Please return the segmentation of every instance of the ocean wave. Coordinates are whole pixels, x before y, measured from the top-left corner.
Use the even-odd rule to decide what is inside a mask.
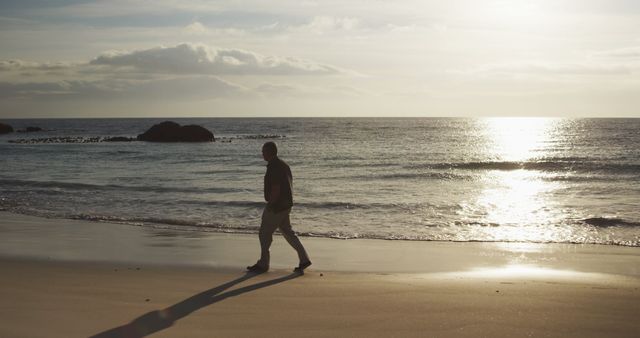
[[[617,177],[608,175],[600,175],[586,174],[580,175],[570,174],[562,175],[556,175],[544,176],[540,178],[545,181],[556,182],[607,182],[619,180],[621,178]]]
[[[446,236],[420,236],[412,235],[390,234],[352,233],[331,231],[326,233],[314,232],[295,232],[300,236],[325,238],[347,240],[359,239],[368,240],[407,241],[418,242],[441,242],[464,243],[524,243],[547,244],[581,244],[604,245],[622,246],[631,247],[640,247],[640,241],[636,240],[596,240],[584,241],[576,239],[569,239],[562,241],[538,240],[530,240],[526,241],[520,240],[513,240],[471,239],[462,239],[450,238]]]
[[[144,155],[144,151],[124,150],[106,150],[102,152],[101,151],[101,155],[112,156],[131,155],[135,155],[136,158],[139,155]]]
[[[428,172],[424,173],[394,173],[386,174],[378,176],[374,176],[374,178],[391,179],[425,179],[448,180],[468,180],[472,178],[468,175],[463,175],[446,172]]]
[[[387,172],[383,174],[373,173],[365,175],[360,174],[336,176],[329,176],[317,178],[319,180],[372,180],[416,179],[429,180],[469,180],[473,179],[473,175],[467,175],[449,172],[403,172],[391,173]]]
[[[443,206],[424,202],[422,203],[394,203],[372,202],[338,201],[321,201],[317,202],[307,201],[295,201],[293,209],[305,209],[335,211],[364,210],[386,210],[390,212],[401,212],[411,210],[417,210],[425,208],[458,208],[458,205],[451,206],[449,205]],[[169,204],[176,206],[227,207],[263,209],[267,203],[259,200],[226,200],[190,199],[187,194],[184,198],[168,197],[168,199],[162,199]],[[70,184],[52,185],[44,184],[45,187],[62,187],[67,188],[69,185],[73,189],[78,189],[93,190],[96,186],[84,184],[68,183]],[[39,194],[48,195],[59,195],[61,192],[57,190],[45,190],[36,192]],[[248,192],[249,195],[255,195],[260,192],[243,189],[234,189],[235,192]],[[196,192],[219,191],[220,188],[211,188],[209,189],[197,189]],[[1,199],[0,204],[8,205],[12,199]],[[19,193],[23,191],[3,189],[4,192]],[[192,192],[192,189],[180,189],[179,191],[186,192]],[[147,188],[152,191],[159,192],[157,188]],[[0,187],[2,187],[1,181],[0,179]]]
[[[324,202],[295,202],[294,209],[301,208],[312,209],[341,210],[353,210],[357,209],[366,210],[378,209],[413,210],[433,205],[428,204],[408,203],[359,203],[347,201],[326,201]],[[234,207],[257,208],[262,208],[265,206],[265,202],[259,201],[218,201],[196,200],[178,200],[174,203],[181,204],[212,206]]]
[[[151,217],[133,217],[129,218],[125,217],[99,215],[85,214],[77,214],[75,215],[68,215],[64,218],[79,220],[124,224],[139,226],[146,225],[156,225],[156,227],[164,225],[203,229],[212,229],[233,232],[251,233],[259,231],[259,226],[249,227],[236,227],[214,222],[206,222],[195,220]]]
[[[592,225],[598,227],[610,227],[614,226],[635,227],[640,226],[640,222],[629,221],[622,219],[618,218],[596,217],[588,218],[581,221],[587,224]]]
[[[237,174],[240,172],[238,168],[235,168],[231,169],[221,169],[201,170],[196,170],[191,172],[192,174],[201,175],[207,175],[228,174]]]
[[[217,140],[221,141],[242,140],[251,140],[272,139],[278,139],[287,138],[287,136],[286,135],[278,134],[243,134],[241,135],[235,135],[218,137]]]
[[[640,164],[610,163],[602,161],[572,161],[538,160],[536,161],[492,161],[470,162],[432,163],[405,166],[406,169],[425,169],[450,170],[454,169],[465,170],[502,170],[506,171],[515,170],[524,170],[555,171],[553,172],[564,171],[595,172],[602,171],[617,174],[640,174]]]
[[[184,231],[194,231],[239,234],[257,234],[260,226],[236,226],[227,224],[191,219],[184,219],[164,217],[127,217],[93,214],[60,214],[29,209],[17,209],[0,207],[0,211],[50,218],[70,219],[105,223],[109,223],[148,227],[156,229]],[[531,240],[527,241],[502,239],[498,240],[486,239],[461,238],[445,234],[432,234],[428,235],[418,234],[412,234],[363,232],[353,232],[330,230],[326,231],[296,231],[299,236],[348,240],[357,239],[441,242],[455,242],[466,243],[470,242],[489,243],[551,243],[612,245],[621,246],[640,247],[640,242],[636,239],[611,239],[607,238],[597,239],[592,238],[587,240],[574,238],[556,241],[540,240]],[[584,224],[596,224],[600,227],[621,226],[640,226],[639,222],[631,222],[620,219],[599,217],[582,220]],[[480,223],[467,223],[468,226],[487,226]]]
[[[483,243],[536,243],[547,244],[552,243],[575,244],[586,244],[609,245],[639,247],[640,242],[636,241],[622,240],[583,241],[574,239],[569,239],[562,241],[530,240],[532,241],[512,240],[468,239],[451,238],[447,236],[443,236],[404,234],[388,234],[348,232],[331,230],[326,232],[310,231],[297,231],[298,236],[347,240],[356,239],[383,240],[410,241],[439,242],[451,242],[468,243],[472,242]],[[68,218],[102,222],[125,224],[137,226],[148,226],[153,228],[213,232],[244,234],[257,234],[260,226],[234,226],[218,223],[166,218],[124,218],[107,216],[87,215],[76,215]],[[639,226],[639,223],[610,219],[603,221],[630,226]],[[485,226],[480,223],[475,226]]]
[[[295,202],[294,208],[303,207],[301,208],[318,209],[343,210],[355,210],[359,209],[364,210],[380,210],[399,211],[416,210],[427,207],[435,208],[439,208],[443,207],[428,203],[383,203],[379,202],[359,203],[351,201],[325,201],[323,202]],[[446,208],[450,208],[452,206],[446,206]]]
[[[177,200],[175,204],[201,205],[204,206],[216,206],[233,207],[256,208],[262,208],[265,206],[265,202],[249,201],[219,201],[197,200]]]
[[[210,187],[171,187],[149,186],[129,186],[110,184],[104,185],[73,182],[49,181],[17,180],[12,180],[0,179],[0,186],[9,186],[43,188],[56,188],[72,190],[96,190],[100,191],[109,190],[118,190],[144,192],[156,192],[160,193],[165,192],[202,193],[219,193],[240,192],[244,191],[242,189],[232,188]]]

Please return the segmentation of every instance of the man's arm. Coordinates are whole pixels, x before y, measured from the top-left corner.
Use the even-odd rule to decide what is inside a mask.
[[[268,205],[273,206],[279,198],[281,190],[279,184],[272,184],[271,187],[269,198]]]

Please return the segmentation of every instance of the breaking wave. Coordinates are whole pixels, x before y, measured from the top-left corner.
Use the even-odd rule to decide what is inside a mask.
[[[143,186],[130,186],[111,184],[104,185],[72,182],[50,181],[22,180],[6,180],[0,179],[0,183],[4,188],[11,187],[51,188],[74,190],[94,190],[101,191],[105,190],[118,191],[156,192],[158,193],[171,192],[194,193],[225,193],[243,191],[242,189],[213,187],[171,187],[151,186],[147,185]]]
[[[591,161],[586,162],[562,161],[552,161],[542,160],[540,161],[526,161],[522,162],[516,161],[496,161],[474,162],[463,162],[445,163],[427,164],[415,166],[408,166],[412,168],[441,169],[481,170],[520,170],[559,171],[576,171],[585,172],[604,171],[621,174],[640,174],[640,164],[628,164],[597,162]]]
[[[631,227],[635,227],[640,226],[640,222],[627,221],[623,219],[617,218],[596,217],[592,218],[588,218],[583,220],[584,223],[598,227],[609,227],[616,226]]]

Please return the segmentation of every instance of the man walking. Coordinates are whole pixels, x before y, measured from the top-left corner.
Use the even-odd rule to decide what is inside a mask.
[[[292,175],[289,166],[277,156],[277,145],[273,142],[266,142],[262,148],[262,155],[264,160],[268,162],[267,169],[264,179],[264,196],[267,204],[263,212],[259,235],[261,250],[261,256],[257,263],[252,266],[248,266],[247,270],[252,272],[261,273],[268,271],[270,262],[270,248],[274,231],[278,228],[286,240],[297,252],[299,259],[299,266],[294,269],[294,272],[302,272],[312,264],[302,244],[292,229],[289,215],[293,205],[292,190]]]

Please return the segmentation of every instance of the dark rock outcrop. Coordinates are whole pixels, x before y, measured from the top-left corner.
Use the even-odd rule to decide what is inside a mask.
[[[0,123],[0,134],[4,134],[13,132],[14,131],[12,127],[10,125],[2,123]]]
[[[36,132],[45,131],[42,128],[33,126],[29,126],[24,129],[17,130],[17,132],[23,133]]]
[[[137,136],[137,140],[153,142],[210,142],[215,141],[214,135],[210,131],[203,127],[196,125],[189,125],[183,126],[171,121],[167,121],[160,123],[153,126],[144,133]]]
[[[123,137],[119,136],[117,137],[108,137],[103,139],[102,142],[127,142],[136,141],[136,138]]]

